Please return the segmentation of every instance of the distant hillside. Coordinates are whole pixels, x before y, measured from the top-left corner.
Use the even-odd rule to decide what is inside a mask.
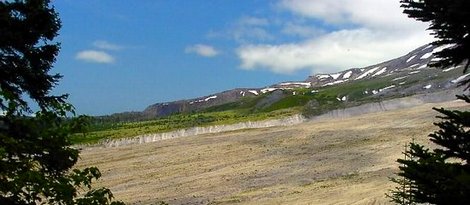
[[[104,120],[123,121],[131,121],[148,120],[176,114],[182,114],[240,109],[244,109],[249,112],[270,111],[294,107],[305,106],[305,114],[318,114],[334,108],[353,106],[364,102],[377,101],[382,99],[398,97],[453,88],[457,85],[457,83],[468,76],[462,74],[462,66],[452,67],[445,70],[427,67],[428,63],[439,60],[432,54],[445,48],[425,45],[403,56],[381,63],[361,68],[353,68],[336,73],[324,74],[318,74],[308,77],[305,81],[295,82],[284,82],[261,88],[238,88],[193,99],[181,100],[172,102],[158,103],[149,106],[141,112],[128,112],[99,117]]]
[[[459,66],[445,69],[430,68],[426,65],[436,59],[432,54],[442,49],[429,45],[425,45],[401,57],[381,63],[361,68],[354,68],[335,73],[313,75],[301,82],[283,82],[261,88],[239,88],[192,99],[161,103],[151,105],[141,112],[127,112],[104,116],[95,117],[89,133],[85,136],[76,134],[72,138],[73,143],[94,143],[106,139],[118,139],[150,134],[168,132],[195,127],[202,127],[233,124],[245,122],[278,119],[300,114],[306,117],[313,117],[330,112],[334,110],[358,106],[373,102],[379,102],[413,95],[446,91],[458,91],[458,82],[467,78],[469,74],[463,75],[463,66]]]

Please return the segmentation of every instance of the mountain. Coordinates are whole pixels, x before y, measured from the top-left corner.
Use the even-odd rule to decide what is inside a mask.
[[[367,102],[412,95],[421,93],[434,92],[447,89],[455,88],[460,81],[466,78],[470,74],[462,75],[463,66],[440,69],[428,67],[428,63],[439,60],[432,54],[446,48],[426,45],[412,51],[406,55],[384,62],[362,68],[354,68],[335,73],[325,74],[318,74],[310,76],[305,81],[293,82],[284,82],[261,88],[238,88],[197,98],[163,103],[157,103],[149,106],[141,112],[122,113],[114,114],[107,117],[113,117],[119,120],[141,120],[158,118],[180,113],[190,113],[220,111],[235,109],[244,109],[250,112],[267,112],[295,107],[302,107],[304,114],[313,115],[321,113],[334,108],[355,106]]]

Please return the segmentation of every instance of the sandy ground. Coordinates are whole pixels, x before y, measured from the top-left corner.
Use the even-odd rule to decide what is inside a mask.
[[[130,204],[155,204],[159,201],[165,201],[171,204],[390,204],[384,194],[395,185],[388,180],[397,170],[396,158],[401,158],[405,144],[413,139],[428,145],[427,135],[437,128],[432,125],[436,113],[430,107],[466,107],[466,103],[454,101],[449,103],[426,104],[413,108],[369,114],[341,119],[333,119],[309,122],[293,126],[246,130],[181,138],[140,145],[133,145],[115,148],[97,148],[83,151],[77,167],[96,166],[102,171],[103,176],[95,185],[109,187],[118,199]]]

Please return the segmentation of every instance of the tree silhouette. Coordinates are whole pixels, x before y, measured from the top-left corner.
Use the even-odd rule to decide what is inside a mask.
[[[54,96],[49,94],[61,77],[59,74],[48,74],[60,49],[59,43],[53,41],[61,25],[58,15],[47,0],[15,0],[13,1],[0,1],[0,112],[0,159],[0,204],[122,204],[122,202],[111,202],[113,196],[110,190],[106,188],[92,189],[91,184],[93,179],[97,179],[102,175],[96,167],[86,168],[82,170],[72,169],[78,159],[79,151],[71,147],[68,136],[79,125],[67,126],[66,115],[74,114],[72,105],[66,102],[67,95]],[[31,104],[35,104],[39,111],[32,116]]]
[[[470,38],[469,34],[470,24],[470,2],[465,0],[400,0],[401,4],[404,9],[404,13],[408,15],[408,17],[416,19],[416,20],[430,23],[428,30],[430,29],[437,40],[433,42],[433,45],[440,46],[450,46],[445,49],[434,54],[441,60],[431,63],[431,66],[440,67],[458,66],[466,61],[464,72],[466,72],[469,66],[470,52]]]
[[[400,185],[390,193],[389,197],[395,202],[401,204],[415,204],[419,203],[440,204],[470,204],[470,111],[449,110],[442,108],[433,108],[443,116],[437,116],[443,120],[434,124],[441,129],[429,135],[431,141],[439,146],[432,150],[416,143],[411,143],[409,149],[405,150],[405,158],[396,160],[400,163],[398,177],[392,180]],[[442,68],[464,64],[464,74],[469,67],[470,51],[470,1],[466,0],[401,0],[405,12],[410,17],[425,22],[431,23],[429,28],[437,39],[433,44],[440,46],[448,47],[436,54],[441,60],[430,65]],[[466,94],[456,97],[470,104],[470,99]],[[470,82],[467,78],[461,85],[467,84],[467,90]]]

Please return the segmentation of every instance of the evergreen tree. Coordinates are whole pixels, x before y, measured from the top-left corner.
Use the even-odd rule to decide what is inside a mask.
[[[470,37],[469,33],[470,27],[470,1],[466,0],[400,0],[401,4],[404,9],[404,13],[417,20],[430,23],[428,30],[432,30],[431,34],[435,36],[437,40],[432,44],[438,46],[451,46],[435,54],[440,60],[431,64],[431,66],[440,67],[458,66],[466,61],[464,73],[466,72],[469,66],[470,52]]]
[[[433,108],[441,114],[442,122],[434,123],[441,129],[429,135],[431,141],[439,146],[432,150],[416,143],[411,143],[409,149],[405,150],[405,158],[396,160],[400,163],[398,177],[392,180],[400,185],[389,194],[393,202],[401,204],[415,204],[419,203],[440,204],[470,204],[470,111],[462,111]],[[470,51],[470,1],[466,0],[401,0],[405,12],[410,17],[425,22],[431,23],[429,28],[437,39],[433,44],[439,46],[448,45],[450,46],[436,54],[441,60],[430,65],[442,68],[465,64],[464,74],[469,67]],[[470,98],[465,95],[456,97],[470,104]],[[467,90],[470,81],[465,79],[461,85],[467,84]]]
[[[0,150],[0,205],[17,204],[123,204],[119,202],[111,202],[113,195],[108,188],[91,189],[92,180],[98,179],[101,175],[98,169],[94,167],[86,168],[82,170],[75,169],[71,170],[77,161],[79,155],[79,151],[71,147],[68,137],[71,132],[79,126],[66,121],[67,114],[73,114],[73,106],[66,102],[67,95],[54,96],[49,93],[58,82],[61,76],[57,74],[49,74],[60,48],[58,43],[53,41],[61,25],[57,14],[51,6],[49,0],[14,0],[10,1],[0,1]],[[31,103],[36,104],[39,110],[32,118]]]

